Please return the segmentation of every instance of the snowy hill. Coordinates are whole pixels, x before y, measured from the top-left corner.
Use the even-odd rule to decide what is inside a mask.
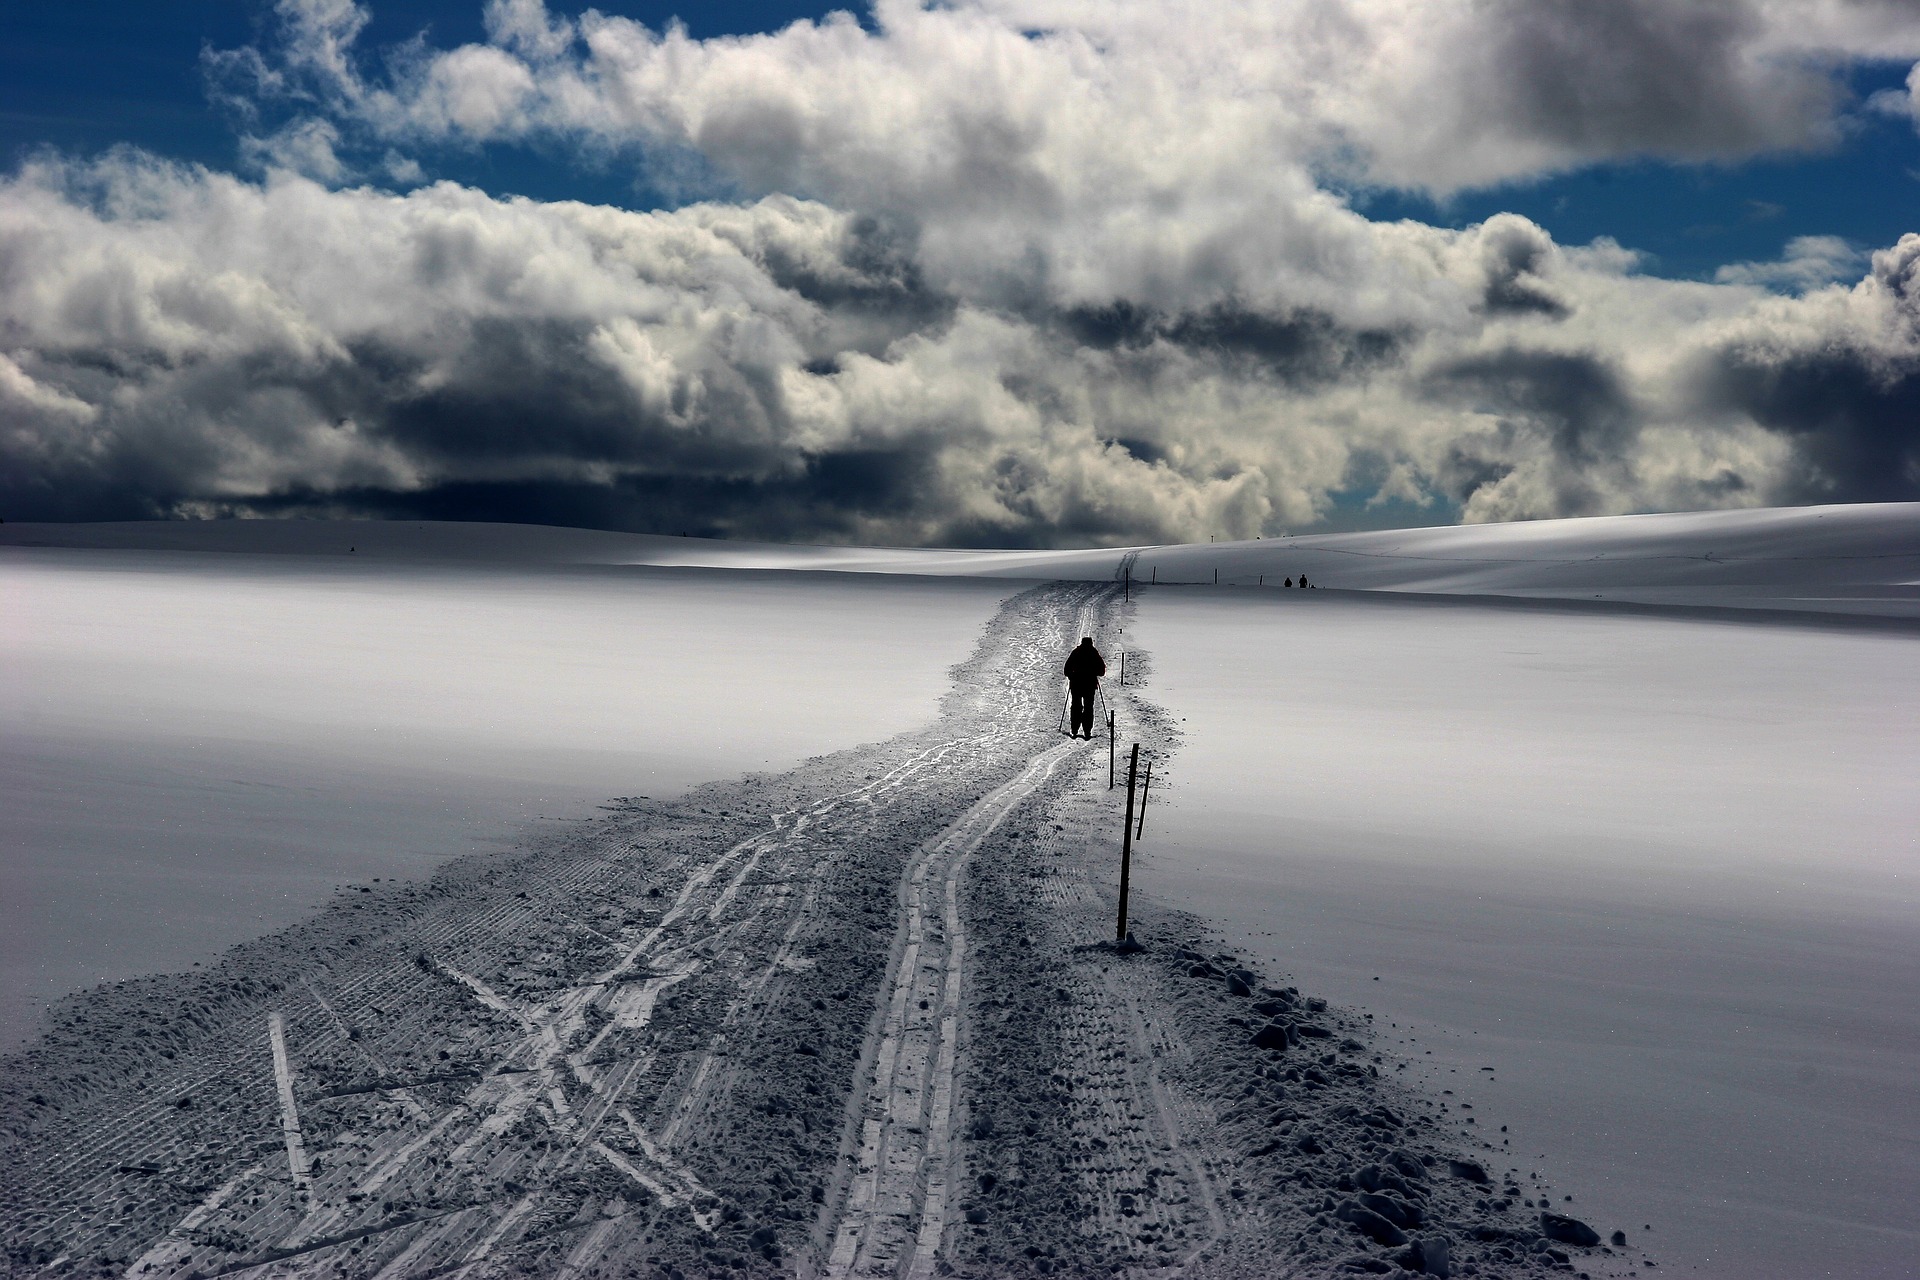
[[[797,570],[1095,581],[1116,578],[1129,555],[1134,578],[1166,584],[1275,587],[1304,573],[1315,586],[1329,589],[1625,601],[1920,617],[1920,503],[1893,503],[1609,517],[1291,537],[1240,542],[1055,551],[946,550],[797,546],[629,534],[538,526],[467,523],[290,521],[148,522],[0,526],[0,545],[185,551],[558,565],[639,565],[728,569]]]

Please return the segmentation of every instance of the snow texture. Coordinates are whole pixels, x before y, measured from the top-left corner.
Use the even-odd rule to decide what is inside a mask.
[[[1879,503],[1552,520],[1278,538],[1248,542],[1058,551],[986,551],[788,546],[523,526],[296,521],[146,522],[0,526],[0,545],[264,552],[334,556],[352,545],[363,555],[412,560],[468,560],[752,569],[809,569],[872,573],[1107,581],[1122,569],[1139,581],[1169,584],[1278,587],[1304,575],[1316,588],[1549,598],[1920,617],[1920,503]]]
[[[461,860],[424,885],[362,886],[296,929],[233,950],[206,974],[123,983],[64,1004],[44,1039],[0,1069],[0,1220],[13,1266],[34,1275],[379,1275],[1278,1276],[1390,1271],[1535,1276],[1570,1266],[1569,1235],[1590,1273],[1632,1275],[1631,1262],[1532,1200],[1533,1190],[1475,1153],[1476,1133],[1397,1081],[1369,1018],[1263,977],[1200,941],[1191,919],[1148,910],[1133,922],[1143,948],[1114,949],[1106,752],[1059,736],[1054,711],[1056,658],[1075,634],[1114,635],[1125,617],[1121,588],[1056,585],[1021,594],[990,623],[933,725],[887,742],[695,792],[676,804],[638,803],[513,855]],[[1177,738],[1166,716],[1115,687],[1109,701],[1165,755]]]
[[[305,917],[343,880],[417,876],[466,849],[514,840],[530,822],[579,819],[611,796],[666,796],[750,769],[783,769],[813,754],[890,736],[930,716],[946,677],[1009,588],[988,583],[714,574],[528,563],[431,565],[369,559],[0,549],[0,812],[0,874],[7,884],[0,937],[0,1040],[17,1045],[46,1000],[90,983],[208,961],[224,947]]]
[[[114,581],[74,617],[99,629],[149,572],[183,618],[227,577],[289,591],[275,637],[335,616],[334,583],[382,586],[337,642],[390,646],[401,680],[381,778],[403,792],[429,752],[406,738],[460,699],[432,625],[382,634],[382,620],[466,593],[478,619],[516,608],[524,630],[606,657],[573,686],[510,646],[486,669],[575,691],[502,732],[522,757],[610,738],[640,760],[662,740],[609,728],[634,619],[607,602],[617,590],[671,598],[687,632],[657,662],[689,702],[724,688],[732,669],[706,620],[744,594],[774,633],[822,636],[818,741],[846,749],[669,797],[666,788],[442,867],[430,881],[346,886],[325,909],[193,973],[120,982],[61,1002],[29,1048],[0,1068],[0,1237],[21,1274],[1298,1276],[1413,1270],[1455,1275],[1901,1275],[1913,1251],[1916,1056],[1914,690],[1920,508],[1879,506],[1647,517],[1067,553],[778,548],[561,530],[330,523],[0,527],[7,580]],[[371,713],[308,676],[278,734],[261,734],[262,687],[230,661],[141,710],[197,634],[184,625],[124,648],[7,640],[60,679],[18,678],[10,697],[39,697],[33,731],[95,761],[161,730],[322,745]],[[1134,873],[1136,955],[1112,949],[1117,808],[1104,747],[1057,736],[1057,663],[1080,633],[1128,656],[1106,699],[1156,768]],[[952,637],[953,688],[930,724],[923,665],[895,673],[894,738],[841,707],[885,648],[869,619],[899,615],[903,631]],[[256,679],[327,670],[319,642],[260,663]],[[685,782],[761,764],[682,751]],[[120,804],[152,776],[152,756],[99,783]],[[499,767],[473,781],[497,793],[545,775]],[[657,721],[675,746],[701,742],[685,714]],[[1081,579],[1012,597],[1006,579]],[[234,806],[215,798],[204,831],[234,825]],[[36,785],[51,789],[76,771],[55,760]]]
[[[1920,809],[1911,774],[1920,753],[1920,649],[1912,632],[1726,622],[1722,617],[1305,593],[1222,592],[1199,599],[1149,594],[1129,638],[1154,655],[1153,694],[1180,716],[1185,742],[1150,817],[1138,885],[1218,924],[1228,942],[1309,989],[1366,1006],[1434,1092],[1451,1088],[1520,1168],[1576,1195],[1575,1209],[1628,1232],[1661,1263],[1716,1275],[1897,1275],[1917,1243],[1908,1208],[1920,1195],[1920,1109]]]

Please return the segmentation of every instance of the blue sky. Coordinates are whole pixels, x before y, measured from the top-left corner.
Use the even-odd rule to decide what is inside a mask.
[[[0,505],[30,515],[435,514],[843,540],[1064,543],[1729,505],[1920,496],[1903,236],[1920,228],[1920,134],[1908,92],[1920,22],[1886,0],[1845,0],[1801,18],[1764,5],[1437,3],[1403,10],[1347,0],[1253,0],[1242,6],[993,0],[860,14],[848,30],[803,5],[713,3],[686,14],[686,41],[661,41],[675,7],[612,3],[593,15],[536,0],[284,0],[80,1],[9,12],[0,44],[0,208],[44,275],[5,300],[15,340],[0,369],[0,413],[19,421]],[[503,258],[445,263],[444,236],[479,219]],[[379,294],[407,276],[427,329],[397,328]],[[567,202],[670,216],[607,229]],[[321,241],[261,254],[288,219],[307,219]],[[574,291],[533,303],[541,271]],[[331,233],[349,256],[317,275]],[[297,330],[244,321],[259,306]],[[713,38],[781,32],[749,48]],[[1336,26],[1353,41],[1307,48]],[[496,297],[503,270],[530,274]]]
[[[1795,236],[1835,235],[1861,246],[1887,245],[1920,222],[1920,135],[1905,121],[1863,112],[1838,147],[1724,163],[1678,164],[1640,160],[1595,164],[1575,172],[1505,184],[1440,200],[1394,192],[1356,192],[1358,206],[1377,217],[1412,217],[1446,226],[1464,226],[1501,211],[1521,212],[1564,243],[1581,243],[1606,235],[1653,256],[1648,269],[1676,276],[1708,276],[1723,263],[1767,258]],[[271,23],[271,7],[256,0],[198,0],[149,5],[118,0],[68,0],[63,4],[18,7],[6,17],[0,52],[0,150],[11,162],[44,145],[85,153],[126,143],[219,169],[236,163],[235,121],[209,102],[202,48],[231,48],[258,41]],[[455,150],[436,158],[434,173],[498,193],[645,205],[657,202],[630,169],[585,164],[528,146],[500,146],[477,154]],[[698,5],[609,3],[597,7],[660,28],[677,18],[699,37],[764,32],[829,12],[832,6],[716,0]],[[362,44],[395,45],[425,31],[438,46],[484,39],[479,0],[380,0]],[[1901,87],[1906,67],[1891,61],[1857,70],[1847,80],[1856,100]]]
[[[1360,201],[1375,216],[1408,216],[1449,226],[1464,226],[1505,210],[1520,213],[1546,227],[1561,243],[1584,243],[1605,235],[1653,256],[1648,269],[1676,276],[1705,277],[1725,263],[1769,258],[1797,236],[1836,235],[1862,247],[1889,244],[1920,223],[1920,140],[1906,121],[1865,113],[1854,121],[1844,142],[1830,150],[1753,158],[1731,163],[1678,164],[1639,160],[1599,164],[1573,173],[1467,193],[1447,201],[1382,195]],[[1906,68],[1888,65],[1861,72],[1850,79],[1858,99],[1901,87]]]
[[[70,0],[56,5],[17,6],[3,19],[5,38],[0,41],[0,151],[10,163],[46,145],[83,153],[127,143],[173,158],[229,170],[237,161],[235,120],[210,100],[202,50],[235,48],[265,39],[273,25],[272,5],[261,0],[170,0],[161,4],[108,0]],[[477,155],[456,150],[438,158],[434,173],[501,193],[634,204],[651,202],[631,172],[614,173],[522,147],[501,147]],[[677,19],[698,37],[766,31],[829,11],[817,5],[716,0],[689,10],[674,4],[606,4],[598,7],[659,28]],[[372,20],[362,39],[370,47],[399,44],[425,32],[435,44],[458,44],[484,39],[481,0],[385,0],[369,8]]]

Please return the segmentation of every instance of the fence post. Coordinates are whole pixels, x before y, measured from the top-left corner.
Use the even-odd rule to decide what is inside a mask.
[[[1110,749],[1110,789],[1114,789],[1116,772],[1115,763],[1115,712],[1110,709],[1108,714]]]
[[[1143,833],[1145,811],[1150,791],[1153,762],[1150,757],[1141,789],[1138,822],[1135,832],[1136,841],[1140,839]]]
[[[1123,848],[1120,881],[1117,925],[1115,938],[1116,944],[1125,943],[1129,935],[1128,926],[1128,910],[1131,848],[1133,832],[1135,777],[1138,761],[1139,745],[1136,741],[1130,753],[1129,780],[1125,818],[1123,829]]]

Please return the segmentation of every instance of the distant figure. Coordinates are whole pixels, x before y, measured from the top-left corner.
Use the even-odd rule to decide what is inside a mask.
[[[1309,584],[1304,572],[1300,577],[1299,586],[1302,589],[1308,588]]]
[[[1070,736],[1079,736],[1091,739],[1092,734],[1094,699],[1101,679],[1107,671],[1104,659],[1094,646],[1091,637],[1084,637],[1080,645],[1071,652],[1064,666],[1064,673],[1068,680],[1071,696]]]
[[[1294,584],[1291,577],[1287,577],[1284,582],[1284,586],[1287,588],[1292,588]]]

